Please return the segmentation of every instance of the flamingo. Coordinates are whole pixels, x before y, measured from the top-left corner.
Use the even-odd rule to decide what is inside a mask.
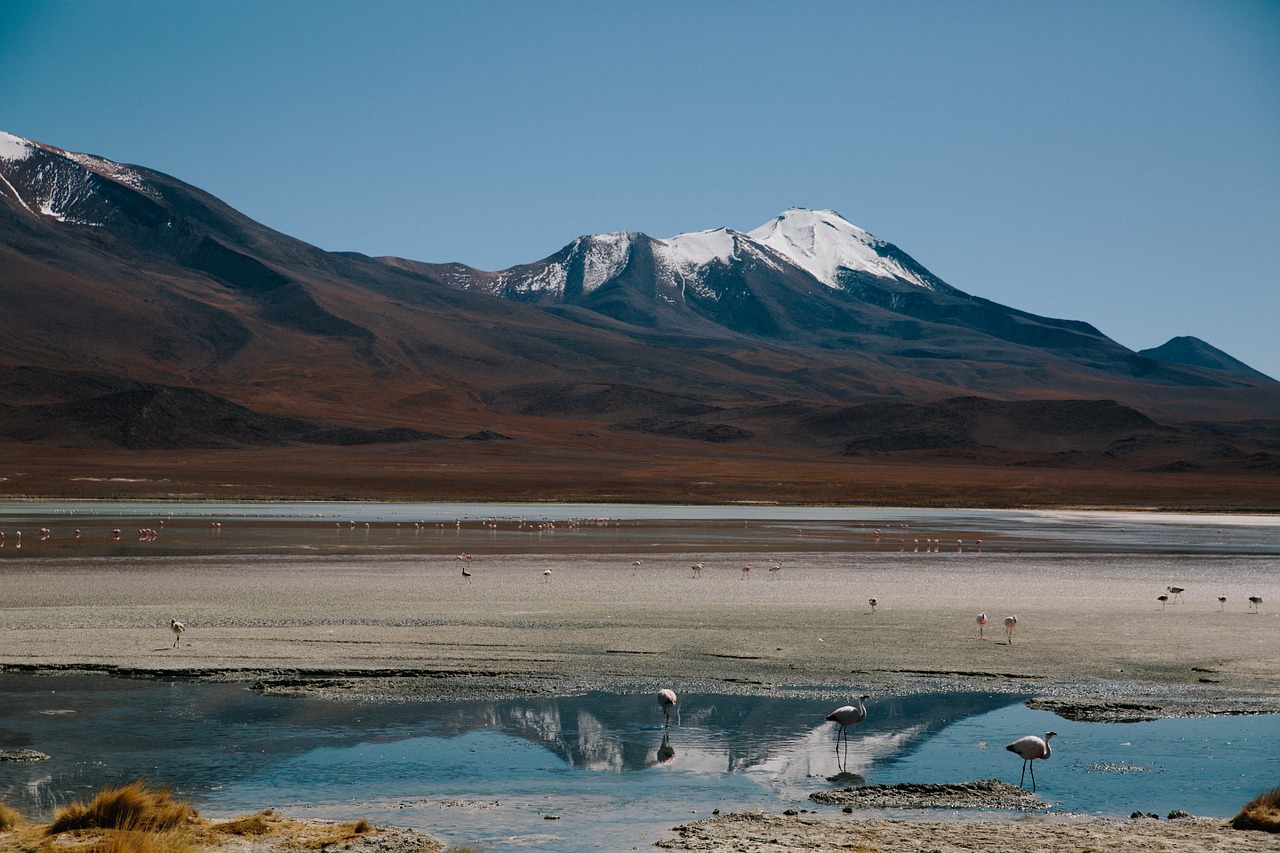
[[[1020,786],[1024,785],[1027,767],[1031,765],[1031,774],[1033,782],[1033,794],[1036,789],[1033,761],[1037,759],[1046,760],[1052,755],[1049,741],[1057,732],[1050,731],[1045,734],[1043,739],[1036,736],[1025,736],[1007,745],[1006,749],[1020,756],[1024,761]]]
[[[1163,594],[1157,597],[1157,599],[1162,605],[1162,611],[1169,600],[1169,596]]]
[[[742,579],[747,579],[751,570],[751,565],[745,565],[742,569]]]
[[[664,714],[664,726],[669,726],[670,722],[669,717],[670,711],[677,703],[678,699],[676,693],[667,687],[659,691],[658,696],[660,706]]]
[[[464,579],[467,583],[471,583],[472,572],[467,569],[465,564],[462,564],[461,574]]]
[[[180,645],[181,635],[185,632],[186,628],[185,624],[175,619],[171,619],[170,628],[175,637],[175,639],[172,647],[175,648]]]
[[[1181,593],[1185,591],[1184,588],[1179,587],[1175,586],[1167,586],[1167,591],[1176,599],[1181,600]]]
[[[633,575],[636,574],[639,568],[642,564],[642,560],[636,560],[632,563]]]
[[[551,569],[547,569],[543,571],[544,583],[549,583],[552,573]]]
[[[1008,646],[1012,644],[1012,637],[1018,621],[1017,617],[1014,615],[1009,615],[1004,620],[1004,624]]]
[[[693,578],[700,578],[704,566],[701,562],[696,564],[693,564],[691,568],[693,573]]]
[[[838,708],[826,717],[827,721],[835,722],[839,725],[836,742],[836,751],[838,763],[842,770],[844,765],[840,762],[840,741],[844,739],[846,760],[848,747],[847,738],[847,730],[849,726],[866,720],[867,712],[864,702],[870,696],[864,695],[858,698],[856,706],[848,705]]]
[[[878,604],[878,600],[873,597],[868,600],[869,605],[873,614],[875,613]]]
[[[771,579],[778,577],[783,567],[779,564],[775,564],[768,570],[771,574]]]
[[[984,612],[977,614],[976,621],[979,628],[980,638],[983,638],[985,625],[988,620],[987,616]]]
[[[1249,602],[1254,611],[1257,612],[1258,606],[1264,600],[1259,596],[1250,596],[1248,599]]]
[[[1220,604],[1220,613],[1224,609],[1227,598],[1225,595],[1220,595],[1217,599]]]

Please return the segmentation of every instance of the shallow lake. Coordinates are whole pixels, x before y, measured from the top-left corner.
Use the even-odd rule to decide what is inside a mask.
[[[811,804],[807,794],[832,787],[837,768],[830,700],[693,694],[681,697],[677,719],[666,729],[656,699],[650,694],[602,694],[512,701],[369,704],[258,695],[243,685],[118,679],[102,676],[0,674],[0,749],[34,748],[52,756],[47,762],[0,762],[0,798],[34,817],[105,785],[141,778],[167,783],[210,816],[230,816],[272,807],[297,816],[356,819],[419,827],[451,843],[563,850],[644,848],[676,824],[730,810],[811,808],[828,817],[841,817],[839,809]],[[1182,809],[1197,815],[1227,817],[1280,777],[1280,716],[1225,717],[1126,724],[1076,723],[1024,707],[1020,695],[951,693],[870,699],[868,720],[852,729],[846,769],[871,783],[960,781],[993,778],[1018,783],[1021,761],[1002,747],[1023,734],[1056,730],[1053,757],[1036,768],[1039,793],[1055,811],[1117,816]]]

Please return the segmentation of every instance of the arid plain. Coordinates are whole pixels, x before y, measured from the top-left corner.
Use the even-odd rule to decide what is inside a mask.
[[[371,699],[487,697],[602,690],[821,691],[836,697],[974,688],[1039,694],[1064,714],[1141,716],[1280,711],[1280,620],[1270,602],[1280,598],[1271,520],[1235,518],[1261,538],[1242,548],[1229,516],[1207,543],[1128,546],[1013,534],[1007,524],[943,515],[836,524],[807,520],[792,509],[783,520],[586,522],[535,528],[535,520],[466,518],[455,524],[315,519],[226,519],[218,531],[205,519],[170,520],[156,541],[111,540],[106,518],[56,518],[45,541],[28,530],[18,553],[11,532],[0,562],[6,600],[0,611],[0,665],[12,670],[98,669],[134,674],[259,681],[264,690]],[[1169,829],[1120,824],[1116,842],[1142,849],[1276,849],[1253,833],[1232,833],[1259,846],[1213,847],[1220,823],[1208,821],[1179,841]],[[993,842],[1009,849],[1069,849],[1111,837],[1090,823],[1046,821],[1038,841],[995,826]],[[890,831],[890,823],[867,825],[866,849],[899,850],[965,848],[967,829]],[[788,849],[748,837],[751,823],[717,821],[683,835],[675,849]],[[851,825],[779,818],[821,850],[846,844]],[[1101,515],[1110,537],[1153,516]],[[187,624],[181,647],[172,648],[171,616]],[[1186,587],[1179,601],[1156,601],[1170,584]],[[1010,641],[1001,624],[1009,613],[1019,619]],[[976,612],[991,617],[980,638]]]

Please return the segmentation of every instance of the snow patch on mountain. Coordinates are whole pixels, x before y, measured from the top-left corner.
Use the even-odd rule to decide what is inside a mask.
[[[603,284],[618,275],[626,266],[630,258],[631,246],[631,235],[626,232],[616,232],[580,238],[574,242],[570,257],[577,255],[581,256],[583,267],[582,289],[584,294],[591,293]]]
[[[0,130],[0,160],[17,161],[25,160],[33,153],[34,147],[26,140]]]
[[[104,158],[73,152],[60,151],[61,154],[86,169],[107,178],[130,187],[157,201],[161,200],[160,194],[154,190],[138,172],[126,166]]]
[[[553,263],[544,266],[531,273],[528,267],[517,267],[499,273],[493,281],[491,292],[498,293],[509,291],[514,294],[525,296],[549,293],[558,297],[563,295],[567,279],[567,269],[563,263]]]
[[[792,207],[771,221],[748,233],[751,238],[781,254],[828,286],[839,287],[839,270],[844,269],[871,274],[878,277],[899,279],[932,290],[931,284],[893,259],[880,253],[888,244],[849,222],[833,210],[816,211]]]

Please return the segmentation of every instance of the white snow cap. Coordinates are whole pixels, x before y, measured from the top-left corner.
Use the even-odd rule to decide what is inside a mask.
[[[781,254],[829,286],[838,287],[837,272],[842,268],[886,278],[897,278],[928,288],[928,283],[893,259],[882,256],[876,249],[887,244],[830,210],[813,210],[792,207],[774,219],[749,233],[751,238]]]
[[[705,266],[715,260],[728,262],[735,252],[734,233],[725,227],[712,230],[680,234],[662,241],[669,248],[672,261],[682,270],[690,270]]]
[[[4,132],[0,130],[0,160],[18,161],[27,159],[35,148],[26,139]]]

